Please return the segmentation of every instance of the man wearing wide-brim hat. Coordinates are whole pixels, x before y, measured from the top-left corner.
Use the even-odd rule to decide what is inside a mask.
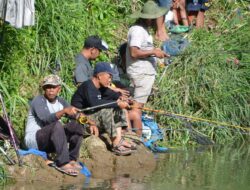
[[[141,11],[136,12],[131,15],[132,18],[137,18],[137,20],[133,26],[129,28],[128,35],[128,42],[126,54],[126,59],[127,73],[131,81],[134,86],[134,99],[138,102],[139,106],[143,106],[147,101],[149,95],[150,95],[152,87],[154,83],[156,72],[156,58],[163,58],[169,56],[159,48],[155,48],[153,44],[153,37],[149,34],[148,29],[154,26],[155,20],[159,17],[163,16],[169,9],[159,7],[154,1],[149,1],[144,4]],[[141,113],[140,109],[136,109],[133,111]],[[141,126],[135,127],[140,128]]]

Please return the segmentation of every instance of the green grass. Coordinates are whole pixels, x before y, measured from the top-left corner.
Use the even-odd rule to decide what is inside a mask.
[[[93,34],[98,34],[110,45],[110,53],[102,54],[99,60],[109,61],[115,54],[118,45],[126,40],[126,36],[129,24],[133,21],[127,17],[132,11],[139,8],[142,1],[135,1],[138,6],[131,5],[131,1],[107,0],[79,0],[75,1],[47,0],[36,1],[36,25],[32,27],[26,27],[18,30],[6,25],[4,40],[0,47],[0,90],[4,97],[6,105],[19,137],[23,138],[28,108],[28,101],[40,92],[39,84],[42,78],[52,71],[58,59],[62,65],[62,70],[58,73],[62,78],[65,84],[61,95],[69,101],[75,89],[73,84],[74,56],[79,52],[86,37]],[[250,44],[248,1],[220,1],[213,1],[213,5],[207,13],[206,22],[211,21],[215,23],[210,30],[193,30],[188,37],[191,42],[191,47],[181,56],[175,58],[173,63],[167,71],[166,76],[160,84],[156,83],[160,90],[160,96],[156,97],[151,103],[155,108],[183,114],[225,122],[235,125],[249,126],[250,118],[250,88],[250,56],[249,52],[235,52],[235,50],[249,51]],[[165,117],[158,117],[159,121],[164,127],[174,130],[168,133],[168,140],[173,144],[186,144],[193,143],[189,133],[185,128],[182,121]],[[243,136],[239,133],[226,128],[221,128],[211,125],[196,123],[194,128],[219,143],[224,143],[230,140],[242,140]],[[240,64],[236,65],[232,59],[239,58]]]
[[[245,6],[239,7],[243,4],[227,4],[222,7],[223,3],[216,4],[218,9],[210,11],[208,18],[213,18],[217,22],[216,27],[212,30],[193,30],[189,37],[192,45],[181,56],[174,58],[174,62],[168,69],[164,78],[158,86],[160,90],[160,95],[154,99],[154,107],[175,113],[207,119],[215,121],[225,122],[232,125],[250,126],[250,65],[250,32],[249,34],[250,26],[249,12]],[[242,140],[244,135],[238,130],[234,128],[217,126],[218,125],[201,124],[194,121],[196,129],[214,140],[218,143],[222,143],[233,140]],[[184,124],[166,117],[160,117],[161,121],[166,127],[170,127],[175,130],[185,129]],[[174,143],[179,140],[179,133],[182,140],[183,132],[172,132],[171,138]],[[239,65],[234,62],[235,58],[239,60]],[[237,14],[238,10],[242,11],[240,15]],[[218,12],[219,8],[223,11]]]

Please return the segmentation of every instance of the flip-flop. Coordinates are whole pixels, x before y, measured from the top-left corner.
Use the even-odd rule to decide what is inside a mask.
[[[82,168],[82,167],[78,162],[74,161],[70,161],[69,164],[73,167],[78,170],[81,170]]]
[[[48,166],[52,167],[58,171],[64,174],[75,177],[78,176],[78,172],[74,171],[74,169],[72,168],[67,168],[67,169],[62,167],[58,167],[55,163],[49,163]]]
[[[127,148],[122,145],[116,145],[118,146],[114,146],[112,149],[112,150],[114,153],[115,154],[119,156],[126,156],[131,155],[132,151],[131,149]]]
[[[137,147],[135,143],[126,141],[123,137],[122,137],[119,143],[121,145],[132,150],[137,150]],[[127,145],[128,143],[130,145]],[[125,144],[126,142],[127,144]]]
[[[170,32],[175,33],[184,33],[189,31],[189,27],[187,26],[175,25],[177,26],[172,27],[170,30]]]

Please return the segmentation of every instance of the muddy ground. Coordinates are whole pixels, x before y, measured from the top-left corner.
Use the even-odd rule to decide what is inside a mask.
[[[116,156],[106,148],[110,148],[99,138],[92,136],[85,139],[82,145],[80,156],[79,160],[85,164],[91,172],[92,174],[91,178],[100,179],[111,179],[117,176],[127,176],[133,178],[139,179],[151,173],[155,169],[156,163],[154,156],[144,145],[139,143],[137,146],[137,150],[132,154],[128,156]],[[58,183],[59,184],[82,184],[86,179],[84,175],[80,174],[76,177],[72,177],[61,173],[55,169],[47,166],[43,158],[34,155],[30,155],[22,157],[23,162],[23,166],[19,167],[18,165],[12,166],[5,166],[9,177],[19,184],[17,188],[20,189],[20,185],[23,183],[27,187],[27,183],[44,182],[42,187],[36,186],[36,189],[43,189],[46,185]]]

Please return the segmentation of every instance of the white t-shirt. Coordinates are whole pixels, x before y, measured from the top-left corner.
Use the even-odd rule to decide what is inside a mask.
[[[156,73],[156,58],[152,57],[149,57],[141,59],[133,59],[130,55],[129,47],[133,47],[134,46],[139,48],[142,50],[150,50],[154,48],[153,43],[153,39],[146,29],[141,26],[135,25],[130,28],[128,32],[128,43],[126,53],[126,60],[127,72],[130,77],[133,76],[140,74],[144,74],[155,75]]]

